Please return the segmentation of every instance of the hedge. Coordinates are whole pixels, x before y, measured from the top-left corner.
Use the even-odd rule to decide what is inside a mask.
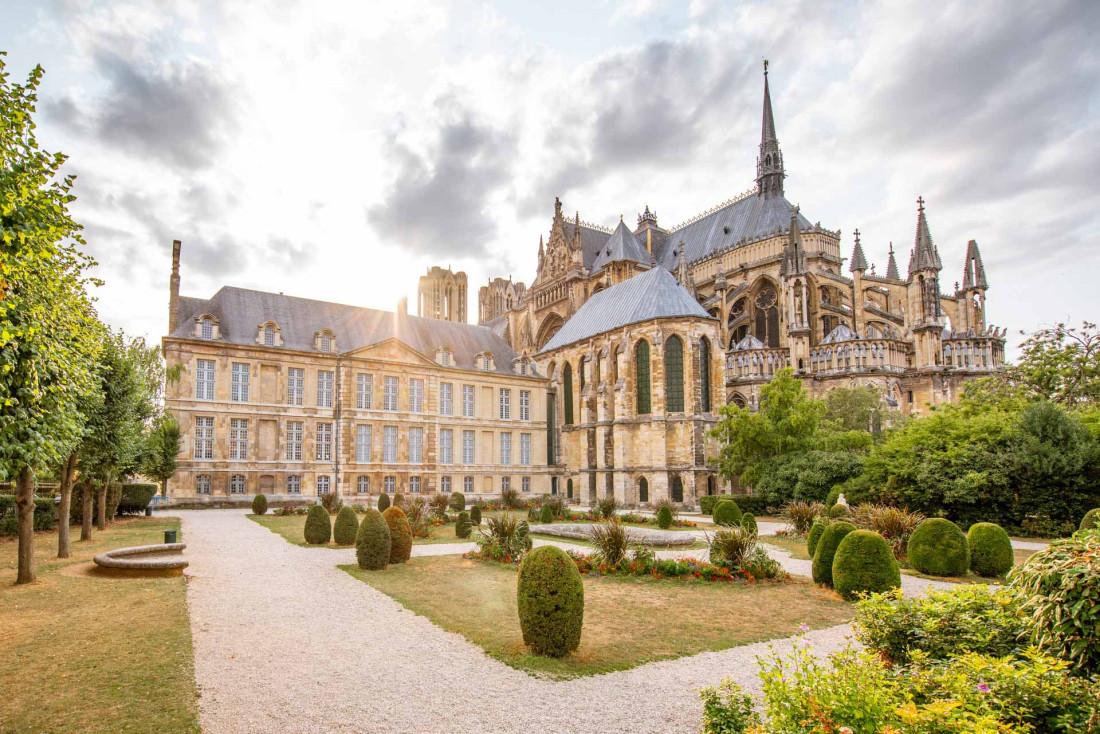
[[[549,505],[543,505],[539,512],[539,522],[545,524],[553,523],[554,517],[553,508]]]
[[[480,526],[482,518],[482,512],[480,504],[475,504],[470,511],[470,519],[472,524],[475,525]]]
[[[662,529],[667,529],[671,527],[673,522],[673,517],[671,509],[666,505],[662,505],[657,512],[656,518],[658,526]]]
[[[712,515],[712,519],[715,525],[730,527],[738,525],[742,517],[742,513],[737,503],[730,499],[723,499],[715,504]]]
[[[967,538],[970,554],[970,570],[983,577],[997,577],[1002,576],[1012,569],[1015,560],[1010,538],[1005,530],[996,524],[983,522],[972,525],[967,532]]]
[[[833,582],[832,573],[833,563],[837,549],[846,535],[856,530],[855,526],[849,522],[841,520],[831,523],[823,532],[815,550],[812,566],[812,579],[816,583],[832,586]]]
[[[57,510],[53,497],[35,497],[35,507],[33,517],[34,530],[39,531],[53,530],[57,524]],[[18,512],[14,495],[0,495],[0,536],[14,536],[18,534]]]
[[[561,658],[578,648],[583,624],[584,602],[583,582],[576,564],[566,552],[554,546],[542,546],[526,554],[519,567],[517,586],[517,607],[524,641],[535,654]]]
[[[265,515],[268,509],[268,504],[266,496],[263,494],[258,494],[253,498],[252,505],[252,513],[256,515]]]
[[[960,528],[952,522],[943,518],[930,518],[922,522],[914,531],[910,537],[907,548],[907,559],[914,569],[926,574],[945,577],[966,575],[970,565],[970,555],[967,539]]]
[[[411,528],[405,513],[398,504],[393,504],[382,514],[389,528],[391,540],[390,563],[404,563],[411,557],[412,537]]]
[[[830,524],[828,519],[819,517],[814,520],[814,521],[807,535],[807,552],[812,560],[815,553],[817,545],[826,527]]]
[[[835,590],[847,599],[852,599],[863,593],[878,593],[899,588],[901,583],[900,570],[891,548],[882,536],[872,530],[856,530],[846,534],[837,548],[831,569],[832,581]]]
[[[355,511],[350,505],[346,505],[337,513],[333,529],[333,539],[336,544],[344,546],[351,545],[356,542],[359,521]]]
[[[356,556],[359,567],[368,570],[383,570],[388,563],[391,551],[391,539],[388,525],[381,512],[375,509],[368,509],[365,514],[356,534]]]
[[[1094,529],[1100,528],[1100,508],[1093,508],[1084,515],[1079,526],[1079,530]]]
[[[117,515],[138,514],[143,514],[154,496],[156,495],[159,489],[156,484],[140,483],[130,483],[122,485],[117,511]]]
[[[714,507],[718,501],[725,499],[730,499],[733,497],[728,494],[719,494],[715,495],[704,495],[699,498],[700,513],[708,516],[713,514]]]
[[[449,500],[449,508],[456,512],[461,512],[465,510],[465,496],[460,492],[451,492]]]
[[[460,511],[456,520],[455,527],[456,537],[461,538],[469,538],[472,531],[472,526],[469,513],[465,511]]]
[[[331,537],[331,520],[328,512],[322,505],[313,505],[308,511],[304,529],[304,538],[307,543],[315,545],[327,544]]]
[[[92,517],[94,521],[98,513],[98,497],[97,486],[78,482],[73,485],[70,508],[70,524],[78,524],[82,522],[83,491],[87,489],[91,494],[92,500]],[[109,520],[118,513],[122,497],[122,485],[118,483],[112,483],[108,488],[106,495],[106,516]]]

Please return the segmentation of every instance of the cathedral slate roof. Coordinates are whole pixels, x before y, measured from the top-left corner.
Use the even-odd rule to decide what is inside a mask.
[[[627,325],[661,318],[690,317],[713,319],[667,270],[652,268],[591,296],[546,344],[540,352],[545,353]]]
[[[591,271],[593,263],[601,250],[608,240],[608,231],[587,225],[583,221],[580,225],[582,256],[583,255],[583,265]],[[563,231],[567,242],[572,242],[576,226],[575,222],[566,219],[563,223]]]
[[[651,263],[650,255],[621,219],[618,226],[598,253],[591,266],[591,271],[595,273],[611,262],[627,260],[642,263]]]
[[[509,343],[488,327],[419,317],[410,315],[227,286],[219,289],[211,299],[181,297],[178,323],[170,335],[175,338],[193,338],[193,318],[208,313],[219,321],[220,342],[255,346],[259,325],[271,320],[279,327],[285,349],[314,351],[314,335],[323,329],[332,330],[338,351],[345,353],[395,338],[432,360],[440,346],[450,347],[456,367],[475,370],[476,356],[483,352],[493,353],[496,373],[512,373],[512,362],[516,356]]]

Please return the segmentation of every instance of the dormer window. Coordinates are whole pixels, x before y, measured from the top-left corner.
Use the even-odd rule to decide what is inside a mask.
[[[495,366],[493,356],[491,352],[485,352],[477,355],[477,368],[483,371],[495,371]]]
[[[436,355],[436,362],[443,366],[454,366],[454,361],[453,353],[448,346],[442,346],[438,348]]]
[[[219,338],[219,323],[216,317],[210,314],[204,314],[196,317],[193,336],[206,340],[214,340]]]
[[[281,331],[278,326],[274,321],[268,321],[258,327],[257,339],[257,343],[268,347],[277,347],[283,345]]]
[[[533,376],[537,375],[536,366],[532,360],[523,358],[518,358],[513,364],[513,371],[518,374],[526,376],[530,375]]]
[[[212,320],[203,318],[201,321],[201,338],[206,339],[212,339],[214,326]]]
[[[329,353],[336,351],[336,340],[331,330],[327,329],[322,329],[315,334],[315,349],[322,352]]]

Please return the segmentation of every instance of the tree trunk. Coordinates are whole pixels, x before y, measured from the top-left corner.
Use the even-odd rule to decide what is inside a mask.
[[[33,550],[34,530],[34,523],[33,516],[35,507],[34,498],[34,478],[33,473],[29,467],[25,466],[20,469],[17,479],[16,503],[18,514],[18,570],[16,584],[32,583],[35,579]]]
[[[93,510],[93,506],[90,481],[82,481],[82,517],[81,534],[80,541],[92,540]]]
[[[70,558],[70,513],[72,489],[76,465],[76,454],[72,453],[68,458],[63,466],[60,481],[60,502],[58,510],[58,558]]]
[[[102,482],[97,487],[96,528],[102,532],[106,527],[106,516],[107,482]]]
[[[167,485],[169,479],[165,478],[161,480],[161,496],[166,498],[167,494]]]

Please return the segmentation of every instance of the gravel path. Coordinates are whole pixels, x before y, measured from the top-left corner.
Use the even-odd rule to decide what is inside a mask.
[[[235,510],[173,511],[182,518],[189,568],[188,596],[203,730],[209,734],[237,732],[450,732],[661,733],[698,731],[701,710],[697,690],[730,676],[750,690],[758,690],[755,657],[768,651],[769,642],[640,666],[632,670],[562,682],[539,680],[492,659],[462,637],[444,631],[334,566],[353,559],[353,551],[312,549],[292,545]],[[842,646],[849,630],[845,624],[805,635],[822,655]],[[414,546],[416,556],[467,551],[469,544]],[[792,644],[790,639],[773,643],[780,651]]]

